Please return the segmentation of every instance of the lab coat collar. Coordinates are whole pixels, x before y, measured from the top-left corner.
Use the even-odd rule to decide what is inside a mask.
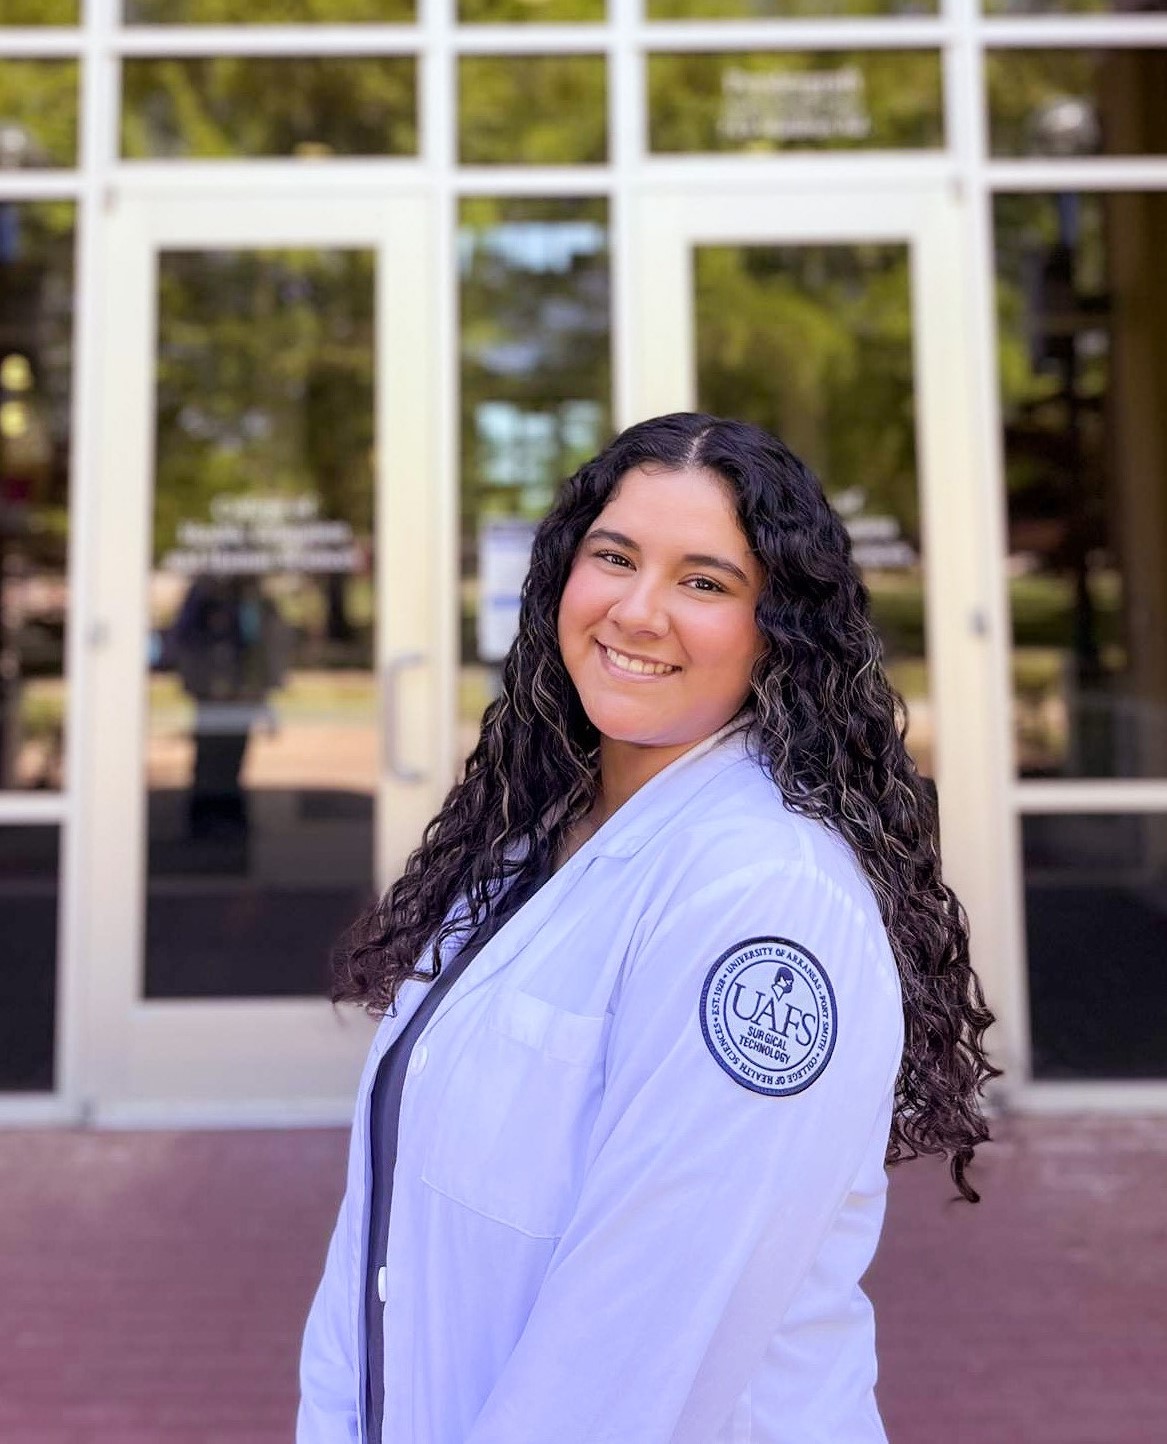
[[[601,826],[575,856],[630,857],[661,831],[663,825],[694,793],[727,768],[747,755],[751,716],[735,719],[676,759],[647,782]]]

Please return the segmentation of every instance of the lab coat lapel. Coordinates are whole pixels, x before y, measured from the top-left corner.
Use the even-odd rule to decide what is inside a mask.
[[[556,873],[551,876],[527,902],[487,943],[456,982],[434,1012],[426,1029],[437,1023],[453,1004],[481,986],[502,967],[519,953],[585,874],[596,853],[585,855],[585,849],[581,849]]]
[[[657,833],[697,790],[743,755],[744,733],[739,722],[720,730],[662,770],[629,799],[534,895],[487,943],[436,1010],[430,1024],[436,1023],[455,1002],[484,984],[526,947],[530,940],[584,879],[593,862],[600,857],[629,857]]]

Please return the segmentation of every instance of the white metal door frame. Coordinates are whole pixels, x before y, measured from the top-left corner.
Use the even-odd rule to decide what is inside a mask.
[[[146,589],[152,492],[157,254],[164,249],[366,247],[377,253],[376,432],[377,672],[397,695],[377,796],[376,875],[382,886],[399,868],[445,788],[451,729],[453,677],[451,487],[445,475],[436,326],[440,281],[433,200],[422,191],[365,199],[328,192],[318,197],[302,180],[293,191],[254,198],[122,189],[111,200],[103,224],[103,350],[99,434],[100,506],[93,573],[94,658],[80,791],[84,981],[69,1003],[84,1114],[108,1122],[320,1122],[346,1119],[369,1030],[361,1019],[339,1013],[323,999],[143,1000],[139,994],[144,922],[144,678],[146,674]]]
[[[696,398],[692,249],[699,244],[807,244],[905,242],[910,254],[918,464],[927,604],[925,623],[933,704],[936,775],[944,824],[945,873],[971,915],[976,965],[1001,1020],[993,1044],[1015,1078],[1026,1026],[1016,1007],[1022,976],[1018,890],[1013,855],[999,844],[1010,831],[1002,753],[994,733],[994,709],[1003,707],[988,620],[992,617],[994,518],[985,498],[982,418],[978,417],[966,257],[968,221],[951,182],[899,188],[648,189],[639,197],[634,221],[630,311],[633,417],[694,407]]]

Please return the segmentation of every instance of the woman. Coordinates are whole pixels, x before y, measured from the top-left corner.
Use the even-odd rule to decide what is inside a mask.
[[[986,1130],[977,1099],[991,1069],[980,1045],[991,1018],[969,964],[965,917],[940,875],[932,803],[910,760],[845,531],[812,475],[774,437],[743,423],[681,413],[633,426],[569,480],[536,537],[517,636],[474,754],[396,885],[355,931],[338,968],[335,995],[384,1015],[360,1087],[344,1201],[304,1340],[300,1443],[379,1438],[397,1444],[828,1444],[884,1440],[872,1392],[876,1373],[871,1309],[859,1287],[882,1225],[886,1163],[925,1152],[947,1155],[958,1190],[975,1201],[964,1171]]]

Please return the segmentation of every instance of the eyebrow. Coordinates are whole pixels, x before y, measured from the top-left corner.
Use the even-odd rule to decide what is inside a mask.
[[[710,554],[688,553],[681,559],[685,563],[723,572],[731,576],[744,585],[749,586],[749,579],[745,571],[734,563],[725,558]],[[606,529],[594,529],[587,534],[586,540],[607,540],[626,549],[639,553],[641,549],[635,541],[622,533]]]

